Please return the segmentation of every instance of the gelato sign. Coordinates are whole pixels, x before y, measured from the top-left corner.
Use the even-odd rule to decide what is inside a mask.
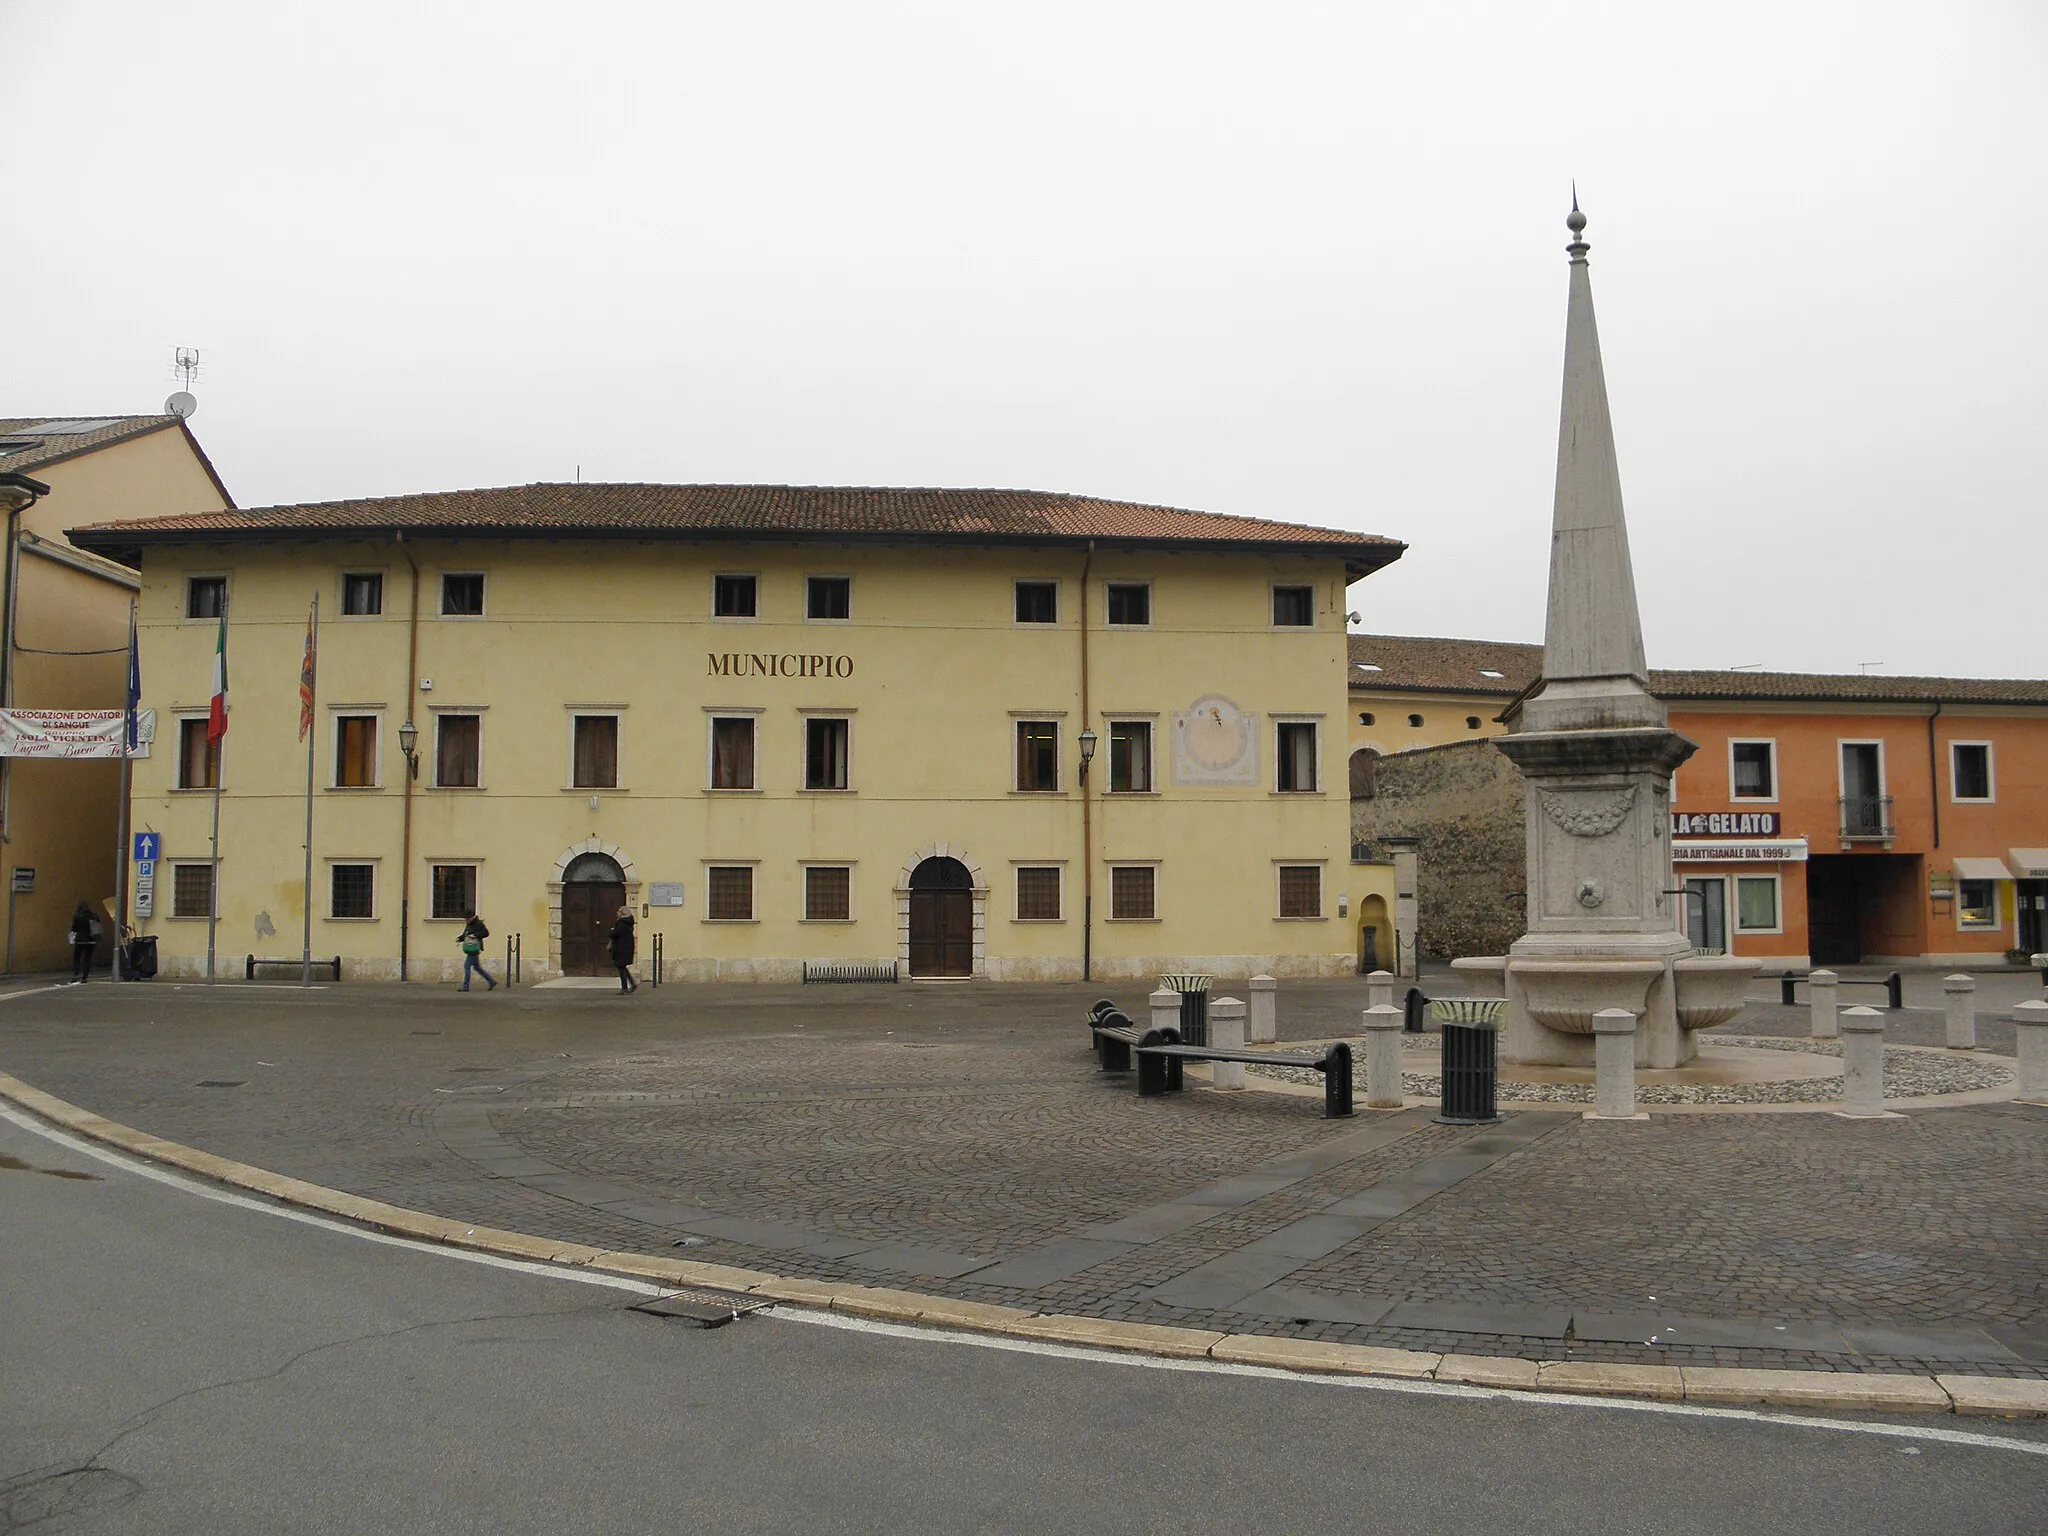
[[[1776,838],[1781,827],[1779,813],[1773,812],[1740,812],[1672,813],[1670,830],[1673,837],[1759,838]]]
[[[0,757],[91,759],[118,759],[124,756],[147,757],[156,730],[154,710],[137,711],[137,748],[125,754],[126,714],[121,710],[74,710],[0,709]]]

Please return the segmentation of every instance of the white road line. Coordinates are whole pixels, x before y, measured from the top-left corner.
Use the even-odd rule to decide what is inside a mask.
[[[1313,1375],[1223,1361],[1167,1358],[1116,1351],[1100,1351],[1036,1340],[943,1330],[777,1306],[752,1315],[928,1344],[949,1344],[1128,1368],[1257,1378],[1307,1387],[1497,1401],[1521,1406],[1635,1412],[1685,1418],[1733,1421],[2048,1456],[2048,1444],[1926,1425],[1845,1420],[1774,1411],[1556,1393],[1520,1392],[1461,1384],[1374,1377]],[[202,1198],[383,1245],[554,1280],[586,1284],[644,1296],[663,1295],[677,1289],[623,1277],[502,1257],[383,1233],[210,1186],[53,1127],[2,1104],[0,1119],[83,1155]]]

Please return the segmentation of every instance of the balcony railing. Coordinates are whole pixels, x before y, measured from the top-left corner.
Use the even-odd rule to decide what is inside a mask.
[[[1892,796],[1845,796],[1840,799],[1841,835],[1845,840],[1867,839],[1874,840],[1889,840],[1897,836],[1891,813]]]

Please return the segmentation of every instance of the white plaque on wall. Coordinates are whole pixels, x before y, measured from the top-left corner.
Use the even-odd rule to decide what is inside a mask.
[[[1215,785],[1256,787],[1259,781],[1257,719],[1222,695],[1207,695],[1172,716],[1174,781],[1178,785]]]
[[[684,903],[684,885],[680,882],[650,882],[648,886],[648,903],[655,907],[681,907]]]

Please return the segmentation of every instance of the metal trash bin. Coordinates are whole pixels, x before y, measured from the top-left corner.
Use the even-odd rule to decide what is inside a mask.
[[[1207,1009],[1208,991],[1214,979],[1213,974],[1179,973],[1160,976],[1161,989],[1178,992],[1181,996],[1180,1015],[1181,1043],[1192,1046],[1207,1047],[1209,1043],[1207,1028]]]
[[[1470,1125],[1497,1123],[1500,1117],[1496,1105],[1498,1025],[1505,1006],[1505,999],[1449,998],[1432,1000],[1429,1005],[1430,1018],[1442,1031],[1440,1112],[1435,1118],[1439,1124]]]
[[[1404,997],[1403,1033],[1424,1033],[1426,1026],[1425,1015],[1431,999],[1418,987],[1411,987]]]
[[[125,942],[123,955],[125,975],[132,979],[147,979],[155,977],[158,970],[157,941],[157,935],[136,935]]]

